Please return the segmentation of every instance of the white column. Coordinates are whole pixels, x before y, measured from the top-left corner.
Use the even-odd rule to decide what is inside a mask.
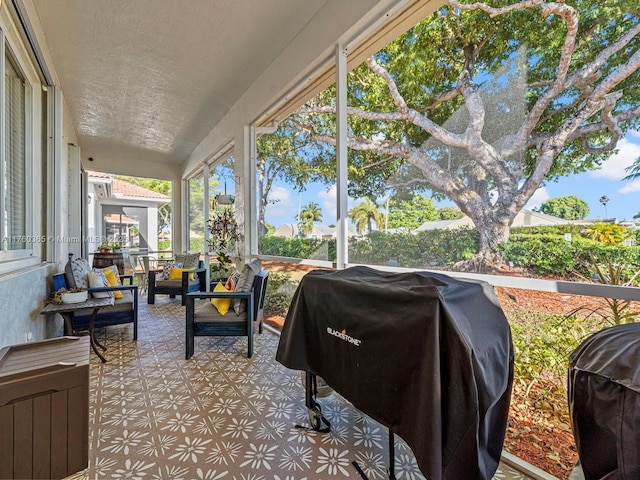
[[[210,263],[209,248],[210,232],[208,226],[208,220],[210,217],[210,209],[211,201],[210,197],[211,193],[209,188],[210,184],[209,180],[210,170],[209,165],[205,163],[203,170],[203,206],[204,228],[204,268],[206,268],[206,279],[207,291],[209,291],[210,279],[210,271],[209,267]]]
[[[255,179],[251,172],[255,170],[255,164],[252,169],[251,139],[255,137],[255,133],[253,127],[245,126],[238,129],[234,139],[234,155],[235,161],[234,166],[236,187],[235,204],[236,220],[238,224],[242,226],[242,238],[239,243],[239,247],[238,252],[241,257],[240,262],[246,262],[258,250],[253,248],[253,244],[257,245],[257,240],[254,234],[256,227],[253,225],[255,216],[252,206],[252,198],[255,198]]]
[[[48,150],[47,173],[47,237],[53,241],[47,242],[46,256],[49,261],[63,263],[67,261],[68,245],[64,242],[54,240],[63,238],[67,233],[66,213],[69,207],[66,196],[67,181],[66,183],[68,165],[67,163],[66,150],[63,146],[64,137],[63,132],[63,96],[61,90],[50,85],[47,96],[48,106],[48,116],[47,123],[50,146]]]
[[[249,208],[247,209],[249,213],[249,238],[248,243],[251,256],[258,256],[258,237],[259,235],[257,222],[258,218],[257,203],[257,132],[256,127],[252,125],[249,130],[249,163],[247,168],[249,189]]]
[[[67,234],[69,239],[68,248],[69,253],[73,253],[75,258],[81,257],[82,253],[81,236],[82,232],[81,225],[82,215],[86,207],[86,198],[82,198],[81,191],[81,184],[82,180],[81,173],[80,149],[76,146],[71,144],[67,146],[68,166],[67,178],[68,188],[68,210],[67,214],[68,220],[68,232]]]
[[[344,269],[348,261],[348,246],[347,225],[348,221],[347,188],[348,175],[347,170],[347,51],[342,45],[338,44],[335,51],[336,61],[336,134],[337,186],[336,190],[337,198],[337,269]]]
[[[171,193],[172,209],[172,246],[171,248],[174,253],[182,253],[184,244],[186,247],[190,230],[189,219],[189,205],[187,195],[187,181],[178,177],[172,180],[172,189]]]

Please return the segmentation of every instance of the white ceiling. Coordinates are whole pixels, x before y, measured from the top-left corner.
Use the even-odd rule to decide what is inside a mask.
[[[360,62],[431,12],[445,0],[11,0],[26,11],[54,84],[61,87],[83,161],[91,157],[96,160],[88,168],[101,171],[162,178],[183,174],[195,168],[237,134],[244,125],[269,119],[279,108],[287,110],[334,81],[333,72],[336,43],[348,48],[350,64]]]
[[[82,150],[83,158],[106,155],[178,165],[182,163],[251,85],[324,5],[325,0],[32,0]]]

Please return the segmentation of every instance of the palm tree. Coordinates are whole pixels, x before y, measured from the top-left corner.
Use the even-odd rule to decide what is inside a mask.
[[[365,231],[365,225],[369,234],[372,230],[372,222],[375,222],[376,227],[379,231],[383,229],[385,219],[385,215],[379,211],[376,203],[367,198],[365,198],[361,203],[351,209],[348,214],[350,219],[354,222],[357,231],[360,235]]]
[[[605,209],[605,218],[608,217],[607,210],[606,206],[609,201],[609,198],[605,195],[600,198],[599,201],[604,207]]]
[[[314,223],[321,221],[323,217],[320,206],[314,202],[309,202],[306,206],[302,208],[297,216],[298,224],[298,228],[301,234],[306,237],[312,232]]]

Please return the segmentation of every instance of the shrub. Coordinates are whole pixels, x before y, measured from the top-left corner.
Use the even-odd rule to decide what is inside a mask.
[[[171,240],[159,240],[158,243],[158,250],[163,251],[172,249],[171,248]]]
[[[523,309],[518,309],[507,314],[511,326],[514,349],[514,376],[521,384],[529,386],[540,378],[545,378],[558,385],[564,385],[567,373],[569,356],[574,349],[591,334],[606,326],[602,319],[594,318],[585,319],[575,315],[551,315]]]
[[[437,265],[444,266],[451,265],[459,261],[471,258],[478,248],[478,236],[477,231],[466,228],[452,230],[432,230],[420,232],[416,234],[394,234],[375,231],[362,238],[351,238],[349,244],[349,258],[351,263],[364,263],[382,265],[386,264],[392,259],[404,267],[421,268],[430,268]]]
[[[271,236],[263,236],[260,240],[261,245],[260,248],[261,254],[294,258],[302,258],[322,260],[335,261],[336,257],[336,243],[335,239],[327,240],[303,239],[298,238],[294,239]]]
[[[295,281],[291,274],[282,272],[270,272],[265,303],[265,308],[269,314],[286,316],[292,299],[300,281]]]

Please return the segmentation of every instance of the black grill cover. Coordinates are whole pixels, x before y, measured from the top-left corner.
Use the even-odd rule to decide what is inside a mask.
[[[585,479],[630,480],[640,479],[640,323],[610,327],[591,336],[572,352],[569,361],[568,398],[574,434]]]
[[[276,356],[277,361],[290,368],[309,371],[322,377],[328,384],[362,411],[400,435],[413,450],[422,473],[429,479],[491,479],[498,466],[506,429],[513,374],[513,350],[509,326],[492,288],[484,282],[453,279],[445,275],[424,272],[393,274],[362,267],[354,267],[340,271],[312,271],[303,278],[293,298],[283,329]]]

